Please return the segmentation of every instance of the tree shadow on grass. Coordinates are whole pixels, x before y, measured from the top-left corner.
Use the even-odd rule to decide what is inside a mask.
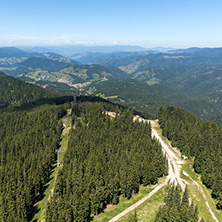
[[[55,165],[57,164],[54,164],[49,174],[48,179],[45,183],[45,184],[40,191],[39,195],[34,198],[33,203],[33,207],[30,214],[29,221],[36,222],[37,222],[37,219],[34,219],[35,215],[41,210],[38,205],[39,204],[35,204],[42,200],[45,196],[45,192],[49,185],[49,183],[53,178],[54,177],[50,177],[54,171],[57,166]]]

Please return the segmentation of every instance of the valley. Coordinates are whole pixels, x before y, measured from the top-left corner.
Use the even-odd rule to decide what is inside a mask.
[[[0,37],[0,222],[222,222],[222,28],[222,1],[175,1],[120,0],[104,1],[98,0],[68,1],[43,1],[14,0],[1,2]]]
[[[4,63],[0,64],[0,69],[6,73],[21,79],[41,86],[50,90],[79,94],[84,95],[99,96],[129,107],[138,111],[146,118],[154,118],[160,105],[171,105],[185,109],[202,118],[215,121],[219,124],[221,123],[221,109],[222,105],[221,100],[221,77],[222,57],[221,48],[192,48],[184,50],[174,50],[166,52],[151,51],[96,53],[89,52],[79,53],[68,58],[51,52],[46,53],[30,52],[14,48],[0,48],[0,55],[2,55],[2,61],[11,60],[10,64]]]
[[[177,192],[178,204],[174,206],[176,214],[171,216],[177,218],[183,214],[188,216],[187,212],[192,212],[196,222],[198,217],[206,221],[221,221],[221,151],[220,147],[221,135],[221,69],[220,50],[191,49],[169,52],[119,52],[86,54],[68,58],[51,53],[24,52],[10,47],[7,57],[2,57],[1,69],[10,75],[0,72],[0,123],[1,127],[0,162],[1,187],[0,192],[0,221],[13,221],[14,217],[18,221],[105,221],[129,221],[131,217],[137,217],[141,221],[162,221],[161,217],[167,217],[167,210],[171,209],[166,201],[170,193]],[[60,167],[56,167],[57,161],[56,149],[61,149],[60,158]],[[101,64],[90,64],[91,57]],[[185,207],[183,202],[186,195],[189,200]],[[17,161],[16,167],[10,167],[12,161]],[[88,65],[79,63],[87,60]],[[198,116],[193,116],[185,109]],[[210,52],[212,58],[206,55]],[[184,156],[186,160],[180,158]]]

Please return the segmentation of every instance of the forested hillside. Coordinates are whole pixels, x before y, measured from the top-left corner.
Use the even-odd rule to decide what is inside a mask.
[[[23,81],[9,76],[4,74],[5,73],[0,72],[0,108],[6,107],[11,105],[15,105],[18,106],[24,103],[28,103],[33,102],[39,99],[55,96],[55,93],[52,93],[32,84],[26,83]]]
[[[114,119],[105,113],[106,108],[105,104],[97,103],[87,103],[75,103],[72,112],[74,127],[71,131],[68,149],[65,155],[63,168],[59,173],[53,197],[48,206],[46,221],[88,221],[90,216],[99,214],[109,203],[118,204],[120,194],[129,199],[132,194],[138,192],[140,184],[146,185],[157,183],[158,178],[167,173],[167,162],[161,150],[159,143],[151,138],[151,129],[149,124],[133,122],[133,114],[128,111],[115,110],[117,114]]]
[[[181,109],[177,108],[170,107],[166,108],[161,107],[158,112],[159,122],[161,127],[163,131],[163,135],[170,139],[172,141],[172,145],[178,147],[182,153],[189,157],[195,157],[194,164],[194,168],[197,173],[201,174],[201,178],[203,182],[208,188],[212,189],[212,197],[217,199],[217,208],[222,210],[222,143],[222,126],[217,126],[216,123],[202,120]]]
[[[31,56],[29,55],[31,54],[21,49],[19,49],[15,47],[0,47],[0,58],[8,58],[13,57],[18,58]]]
[[[27,110],[20,110],[14,111],[6,110],[0,113],[0,195],[0,221],[14,222],[15,221],[30,221],[35,211],[34,205],[39,199],[44,191],[44,184],[48,181],[51,170],[56,158],[55,151],[59,144],[62,127],[62,123],[59,121],[66,112],[65,106],[45,105]]]
[[[180,107],[189,111],[193,114],[197,116],[206,120],[209,120],[217,122],[218,124],[222,124],[222,92],[215,92],[213,93],[205,94],[205,95],[192,99],[187,100],[177,103],[177,107]]]
[[[113,67],[108,68],[100,65],[75,65],[71,66],[71,65],[54,72],[51,72],[46,69],[43,71],[30,71],[30,72],[19,75],[19,78],[23,79],[23,80],[39,84],[42,82],[40,81],[55,82],[64,83],[73,88],[73,89],[80,88],[84,87],[88,85],[92,82],[107,81],[105,80],[116,78],[122,79],[126,78],[126,73],[121,70],[117,68]]]
[[[161,84],[149,85],[143,82],[137,80],[129,79],[123,80],[113,79],[111,80],[102,82],[89,85],[85,90],[88,94],[93,95],[97,95],[110,100],[117,103],[131,108],[143,114],[147,118],[155,118],[158,110],[159,106],[169,104],[173,104],[173,102],[183,101],[187,98],[174,90],[167,87]]]
[[[222,65],[214,65],[212,66],[196,66],[193,70],[191,69],[182,75],[178,75],[174,78],[169,78],[166,82],[166,83],[169,87],[173,88],[191,98],[195,98],[195,97],[214,92],[221,92],[222,88]]]

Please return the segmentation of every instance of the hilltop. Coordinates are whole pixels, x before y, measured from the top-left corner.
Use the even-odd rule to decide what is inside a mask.
[[[21,78],[25,80],[27,77],[28,81],[30,81],[34,82],[38,84],[40,80],[48,81],[51,82],[55,82],[64,83],[70,86],[72,86],[76,88],[86,85],[88,85],[92,82],[105,81],[109,79],[115,78],[119,78],[121,79],[126,78],[126,73],[121,70],[117,68],[113,67],[109,67],[109,68],[99,65],[70,65],[55,72],[45,71],[40,71],[30,72],[19,75],[19,78]]]
[[[25,103],[28,103],[36,101],[40,99],[42,99],[52,97],[56,94],[51,92],[50,92],[40,87],[33,84],[27,83],[23,81],[4,74],[4,73],[0,72],[0,108],[15,105],[15,106],[19,106]]]

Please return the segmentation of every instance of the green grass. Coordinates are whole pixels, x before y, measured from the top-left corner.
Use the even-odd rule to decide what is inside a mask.
[[[156,125],[157,126],[153,127],[157,132],[160,136],[164,143],[169,144],[167,143],[171,143],[170,142],[167,138],[162,135],[162,128],[161,130],[160,126],[158,122],[156,122]]]
[[[118,95],[113,95],[115,96],[104,97],[104,99],[114,99],[118,98]]]
[[[50,176],[50,180],[45,186],[47,187],[44,193],[44,195],[43,199],[36,204],[36,206],[38,209],[39,210],[37,214],[36,212],[34,219],[32,220],[43,221],[45,220],[45,216],[46,210],[48,199],[51,193],[51,191],[54,185],[56,176],[58,172],[58,169],[60,169],[55,166],[57,165],[55,162],[54,166],[55,168],[53,170],[51,175]]]
[[[196,205],[198,205],[199,212],[199,216],[204,218],[206,222],[214,222],[207,206],[205,202],[205,200],[201,192],[198,188],[191,180],[191,179],[182,174],[181,173],[181,178],[185,179],[185,180],[191,184],[188,185],[189,193],[190,191],[190,196],[193,201]],[[181,166],[186,173],[188,173],[190,177],[198,183],[202,188],[205,194],[207,200],[212,210],[216,216],[219,221],[222,221],[222,215],[221,211],[217,210],[216,207],[216,200],[214,200],[211,196],[211,190],[206,188],[207,187],[203,185],[201,181],[201,176],[193,171],[193,168],[189,168],[189,164],[193,166],[193,160],[189,160],[185,162],[187,163]]]
[[[142,185],[141,184],[139,192],[137,194],[133,194],[131,198],[128,201],[127,199],[120,196],[120,201],[118,205],[116,205],[108,206],[108,208],[104,210],[104,212],[97,216],[96,215],[93,221],[100,222],[106,222],[108,221],[117,215],[122,212],[126,209],[140,200],[151,192],[154,188],[153,184],[146,187],[145,187]],[[162,183],[165,179],[165,177],[159,179],[159,183],[158,184]]]
[[[208,222],[214,221],[205,202],[205,200],[201,192],[202,191],[199,191],[197,186],[191,181],[191,179],[182,174],[181,173],[181,178],[186,180],[186,181],[190,183],[188,187],[190,192],[190,196],[196,205],[198,205],[199,212],[199,216],[202,217]],[[216,200],[214,200],[211,196],[211,190],[206,188],[202,183],[201,179],[201,175],[195,173],[193,168],[189,168],[189,165],[193,166],[194,160],[194,158],[186,161],[186,162],[187,163],[182,165],[182,169],[194,180],[201,186],[204,192],[208,202],[212,210],[220,222],[221,220],[222,222],[222,215],[221,211],[217,210],[216,207]],[[170,143],[170,142],[166,137],[162,136],[162,130],[159,126],[159,125],[155,127],[155,128],[159,135],[161,135],[162,140],[166,143]]]
[[[33,221],[37,220],[42,222],[45,221],[47,203],[50,198],[52,191],[53,190],[55,186],[56,180],[59,170],[63,165],[63,163],[64,155],[67,149],[68,145],[69,138],[69,134],[65,134],[67,135],[62,135],[62,139],[60,143],[60,148],[61,152],[59,153],[59,157],[60,167],[57,167],[57,162],[53,165],[54,169],[52,171],[49,180],[50,181],[46,184],[45,185],[46,189],[44,193],[44,197],[40,201],[36,203],[36,208],[37,206],[38,211],[35,215],[33,219]],[[71,118],[66,116],[66,117],[62,118],[64,123],[64,119],[68,119],[67,124],[69,126]]]
[[[162,206],[165,195],[164,191],[166,188],[166,186],[165,186],[162,188],[156,193],[142,204],[136,208],[136,210],[138,221],[143,222],[153,222],[155,219],[156,214],[161,204]],[[119,222],[127,222],[130,215],[134,213],[134,211],[132,211],[120,219]]]

